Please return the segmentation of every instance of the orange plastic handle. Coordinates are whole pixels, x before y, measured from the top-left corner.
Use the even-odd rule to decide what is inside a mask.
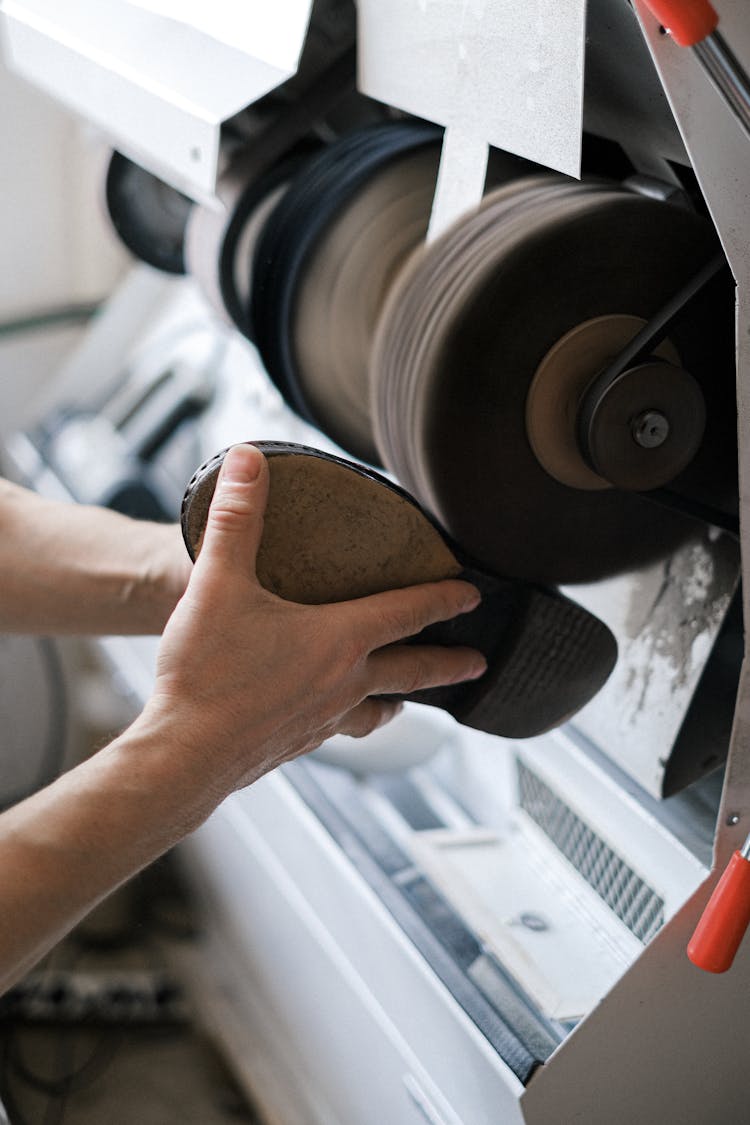
[[[718,22],[718,15],[708,0],[643,0],[652,14],[680,46],[687,47],[697,44],[716,29]]]
[[[745,933],[750,923],[750,862],[743,857],[739,851],[735,851],[711,897],[696,928],[687,950],[688,957],[696,966],[708,972],[723,973],[730,968]]]

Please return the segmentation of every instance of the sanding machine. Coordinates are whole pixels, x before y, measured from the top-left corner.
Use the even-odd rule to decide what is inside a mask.
[[[233,441],[255,440],[311,463],[306,489],[328,463],[356,462],[360,478],[401,489],[471,567],[572,609],[560,636],[528,644],[526,674],[553,667],[559,726],[526,738],[410,702],[399,719],[361,744],[341,737],[229,799],[180,851],[206,926],[190,975],[205,1020],[271,1120],[290,1125],[660,1123],[707,1125],[745,1119],[748,1089],[742,1032],[750,953],[740,938],[749,913],[746,838],[750,829],[750,752],[745,644],[745,500],[750,484],[750,262],[746,236],[750,205],[750,17],[740,0],[591,0],[461,3],[445,0],[281,0],[273,8],[147,0],[3,0],[3,29],[8,63],[98,126],[108,143],[100,194],[116,233],[139,262],[56,379],[48,412],[6,444],[8,471],[43,491],[63,487],[69,495],[173,519],[192,472]],[[584,618],[612,640],[586,702],[574,695],[565,642]],[[148,696],[155,641],[106,639],[100,646],[136,704]],[[731,866],[694,941],[690,938],[728,862]]]

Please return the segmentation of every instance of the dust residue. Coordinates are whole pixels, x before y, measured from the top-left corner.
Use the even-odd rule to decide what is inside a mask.
[[[679,692],[699,674],[727,610],[738,579],[738,554],[736,543],[724,535],[717,543],[710,543],[707,538],[692,541],[661,564],[635,580],[624,624],[625,644],[621,646],[621,674],[628,702],[626,709],[631,724],[648,704],[653,683],[659,685],[659,698],[664,702]]]

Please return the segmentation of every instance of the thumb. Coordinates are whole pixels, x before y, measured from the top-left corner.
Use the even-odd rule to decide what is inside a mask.
[[[195,567],[201,570],[215,563],[242,571],[251,577],[255,577],[255,565],[263,528],[263,519],[268,498],[269,476],[267,463],[261,452],[251,444],[241,444],[230,448],[225,455],[217,480],[209,511],[200,552]]]

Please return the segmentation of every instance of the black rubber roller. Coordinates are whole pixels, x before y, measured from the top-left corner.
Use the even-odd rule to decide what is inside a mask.
[[[491,575],[474,566],[408,494],[372,470],[300,445],[254,441],[267,458],[270,471],[270,493],[257,565],[258,577],[264,587],[283,598],[306,604],[330,603],[429,581],[461,577],[475,584],[482,592],[482,602],[475,611],[426,628],[413,641],[444,645],[465,645],[479,649],[488,661],[488,672],[478,681],[417,692],[405,698],[443,708],[465,725],[493,734],[516,738],[534,736],[562,723],[587,702],[607,680],[618,654],[613,636],[602,622],[556,591]],[[224,450],[201,467],[187,486],[182,508],[182,532],[192,560],[199,552]]]
[[[180,275],[185,273],[184,244],[186,227],[194,202],[182,193],[115,150],[109,161],[104,187],[105,204],[112,224],[122,242],[134,256],[163,272]]]

